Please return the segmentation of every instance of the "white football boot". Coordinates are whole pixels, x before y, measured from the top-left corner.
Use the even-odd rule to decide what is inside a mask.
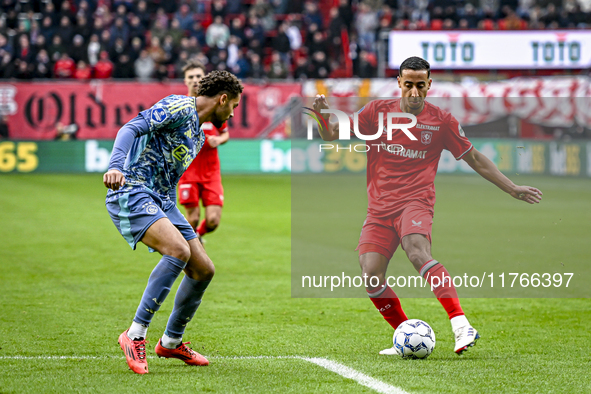
[[[461,354],[470,347],[474,346],[476,342],[480,337],[477,331],[471,325],[467,325],[454,330],[455,340],[455,345],[454,352],[459,355]]]

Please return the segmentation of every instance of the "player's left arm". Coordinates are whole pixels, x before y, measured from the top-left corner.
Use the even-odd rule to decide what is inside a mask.
[[[465,162],[481,176],[515,198],[532,204],[541,202],[542,197],[542,192],[536,188],[528,186],[519,186],[514,184],[510,179],[500,172],[494,163],[475,148],[473,148],[462,157]]]

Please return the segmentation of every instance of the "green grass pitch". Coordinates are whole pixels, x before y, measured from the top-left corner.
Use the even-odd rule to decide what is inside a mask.
[[[9,175],[0,178],[0,393],[58,392],[151,393],[209,392],[224,393],[371,393],[377,391],[307,361],[289,356],[317,357],[337,362],[383,383],[410,393],[591,393],[591,299],[573,298],[465,298],[461,302],[471,321],[483,338],[461,358],[454,354],[450,327],[442,308],[432,297],[402,300],[409,317],[425,319],[436,330],[437,346],[428,360],[405,360],[380,356],[376,352],[391,345],[392,331],[367,299],[331,299],[291,298],[291,210],[290,176],[225,176],[226,204],[219,230],[207,237],[206,249],[216,265],[216,276],[184,338],[197,350],[211,359],[210,367],[187,367],[179,360],[155,359],[153,349],[163,330],[172,307],[172,294],[155,317],[148,333],[149,374],[141,377],[128,370],[116,338],[129,325],[149,274],[159,257],[141,246],[133,253],[108,218],[104,205],[104,190],[100,175]],[[518,182],[537,186],[545,192],[543,203],[524,214],[531,207],[519,206],[482,179],[470,176],[439,176],[436,182],[438,193],[434,231],[434,252],[451,271],[475,258],[491,266],[517,255],[520,262],[548,258],[589,265],[591,225],[591,185],[589,180],[531,177]],[[356,241],[359,229],[357,213],[353,217],[351,240]],[[410,265],[399,250],[393,262],[398,267]],[[523,226],[506,225],[517,218],[533,231],[525,233]],[[475,218],[483,228],[470,227],[468,218]],[[356,246],[348,241],[342,247],[348,251]],[[537,242],[548,234],[548,241]]]

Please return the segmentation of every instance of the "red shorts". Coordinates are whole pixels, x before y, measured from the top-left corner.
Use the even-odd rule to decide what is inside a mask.
[[[433,207],[419,203],[409,203],[405,207],[389,216],[385,217],[375,217],[368,215],[362,229],[358,245],[356,250],[359,250],[359,255],[370,252],[377,252],[391,259],[403,237],[410,234],[425,234],[431,243],[431,235],[433,219]]]
[[[201,199],[203,207],[213,205],[223,206],[223,199],[224,201],[223,190],[221,180],[215,180],[217,181],[201,182],[197,183],[193,182],[189,183],[179,183],[179,201],[181,205],[191,208],[199,206],[199,200]]]

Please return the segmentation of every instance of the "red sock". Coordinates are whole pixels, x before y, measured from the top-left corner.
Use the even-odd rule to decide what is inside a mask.
[[[383,316],[386,321],[395,329],[403,322],[408,320],[401,306],[399,299],[393,290],[384,283],[384,287],[373,293],[368,293],[370,299],[378,310]]]
[[[206,221],[204,218],[199,225],[196,230],[199,235],[202,236],[208,232],[207,229],[206,225]]]
[[[448,272],[442,264],[433,259],[424,264],[421,268],[420,271],[421,276],[426,279],[431,286],[438,286],[433,289],[433,292],[448,314],[450,319],[457,316],[464,315],[463,311],[460,304],[456,289]]]

